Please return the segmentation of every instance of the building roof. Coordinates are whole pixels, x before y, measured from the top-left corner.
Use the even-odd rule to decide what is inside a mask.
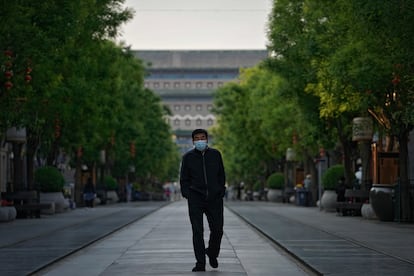
[[[163,98],[174,97],[186,97],[190,96],[193,98],[212,98],[215,91],[216,90],[210,89],[158,89],[154,92]]]
[[[268,57],[268,53],[267,50],[170,50],[135,50],[137,51],[132,51],[135,56],[145,62],[149,68],[158,69],[169,69],[173,68],[180,69],[212,69],[217,68],[221,69],[230,68],[238,68],[253,67]]]

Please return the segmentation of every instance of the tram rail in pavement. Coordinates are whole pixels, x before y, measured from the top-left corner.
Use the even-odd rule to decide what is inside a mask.
[[[391,222],[383,222],[376,220],[370,220],[360,217],[344,217],[322,211],[315,207],[303,207],[287,204],[278,204],[266,202],[250,202],[230,201],[225,205],[269,238],[281,246],[297,259],[310,266],[315,270],[324,275],[414,275],[414,225]]]
[[[195,262],[192,244],[192,237],[186,201],[182,200],[168,205],[95,243],[40,271],[34,275],[60,276],[77,274],[82,275],[169,275],[195,275],[191,270]],[[213,269],[207,263],[206,272],[197,272],[205,275],[241,276],[246,275],[290,276],[312,275],[312,273],[275,246],[267,239],[234,214],[226,209],[225,214],[225,222],[221,253],[218,259],[220,267]],[[205,238],[207,241],[209,232],[206,220],[205,223]]]

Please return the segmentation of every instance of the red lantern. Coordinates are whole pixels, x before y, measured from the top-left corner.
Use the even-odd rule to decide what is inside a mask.
[[[30,75],[26,75],[25,78],[26,83],[31,83],[29,82],[33,79],[32,78]]]
[[[4,85],[7,90],[9,90],[13,87],[13,83],[11,81],[7,81],[7,83],[6,81]]]
[[[4,75],[6,79],[11,79],[13,76],[13,72],[8,70],[9,71],[5,71]]]
[[[4,53],[4,55],[8,57],[12,57],[13,53],[11,50],[5,50]]]

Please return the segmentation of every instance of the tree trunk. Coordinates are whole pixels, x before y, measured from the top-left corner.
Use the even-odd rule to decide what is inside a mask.
[[[14,156],[13,161],[13,184],[12,191],[16,191],[25,190],[24,183],[23,163],[21,153],[22,148],[22,144],[20,143],[13,142],[12,144],[13,156]]]
[[[412,203],[410,185],[409,179],[408,174],[409,176],[408,167],[408,140],[409,130],[405,129],[400,132],[398,139],[399,139],[399,145],[400,149],[399,156],[399,179],[400,191],[401,221],[407,222],[412,220],[413,218]]]
[[[58,164],[56,164],[57,162],[56,161],[59,154],[59,143],[58,139],[57,139],[53,141],[51,149],[47,157],[47,165],[50,166],[55,166]]]
[[[343,149],[343,160],[345,172],[345,184],[347,188],[351,188],[353,187],[354,173],[352,163],[352,155],[353,149],[352,144],[353,143],[348,140],[344,140],[346,141],[342,141]]]
[[[39,145],[39,139],[36,134],[29,129],[27,131],[27,150],[26,154],[27,158],[26,162],[27,166],[27,185],[29,190],[37,190],[38,188],[39,187],[35,187],[34,178],[34,159],[37,149]]]
[[[362,169],[361,190],[367,190],[369,191],[372,185],[371,168],[371,161],[372,157],[371,146],[371,141],[363,141],[359,142],[359,148],[360,152]]]
[[[79,155],[77,151],[75,151],[76,161],[75,180],[74,199],[78,207],[79,206],[80,206],[83,201],[82,200],[82,157],[80,156]]]

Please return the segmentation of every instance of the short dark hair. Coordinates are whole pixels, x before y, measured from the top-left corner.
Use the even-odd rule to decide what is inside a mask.
[[[194,141],[194,136],[198,134],[205,134],[205,135],[208,140],[208,132],[204,129],[195,129],[192,133],[192,138]]]

